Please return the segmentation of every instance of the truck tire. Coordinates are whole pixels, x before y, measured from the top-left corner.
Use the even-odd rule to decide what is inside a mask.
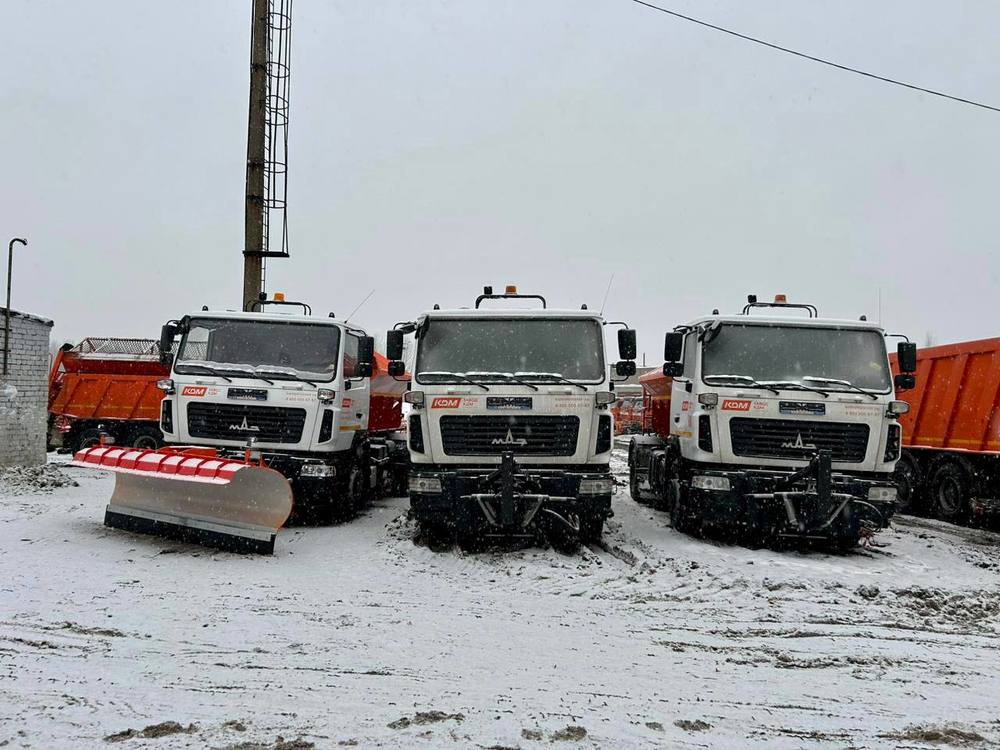
[[[579,536],[582,543],[595,544],[600,543],[603,532],[605,520],[604,515],[590,514],[582,514],[580,517],[580,529]]]
[[[910,515],[918,513],[921,508],[921,496],[923,488],[923,477],[918,464],[910,455],[904,453],[897,463],[894,475],[894,480],[897,486],[897,495],[896,512]]]
[[[948,522],[961,523],[967,520],[970,514],[970,505],[971,477],[962,463],[954,460],[944,460],[933,472],[930,482],[930,505],[934,517]]]
[[[368,471],[356,463],[351,466],[346,485],[346,499],[348,507],[353,514],[359,514],[371,505],[372,491],[369,486]]]
[[[667,485],[664,491],[666,496],[664,501],[665,509],[669,512],[672,528],[681,533],[690,534],[694,526],[689,514],[689,509],[684,501],[683,489],[671,480]]]
[[[339,488],[334,481],[293,480],[294,505],[289,525],[316,525],[321,526],[332,525],[344,520],[346,516],[341,498],[337,495]]]
[[[100,444],[101,435],[106,433],[106,431],[98,428],[89,428],[81,431],[76,437],[72,444],[71,449],[74,454],[79,451],[87,448],[94,447]]]
[[[455,529],[455,538],[459,547],[463,552],[470,553],[474,553],[480,551],[484,545],[477,526],[459,523]]]
[[[640,489],[639,488],[639,481],[637,469],[634,466],[630,468],[630,495],[635,502],[641,504],[646,504],[647,502],[643,497]]]
[[[132,430],[127,441],[131,447],[144,450],[156,450],[164,445],[162,432],[157,427],[150,425],[143,425]]]

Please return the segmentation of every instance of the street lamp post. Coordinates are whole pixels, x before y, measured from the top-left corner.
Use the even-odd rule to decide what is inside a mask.
[[[6,301],[4,331],[3,374],[6,378],[8,372],[9,344],[10,335],[11,297],[11,284],[13,253],[13,247],[16,242],[27,247],[27,240],[22,238],[14,238],[9,241],[8,251],[7,283],[6,294]]]

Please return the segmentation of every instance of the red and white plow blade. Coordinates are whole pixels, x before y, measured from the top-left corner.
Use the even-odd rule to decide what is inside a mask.
[[[75,466],[113,471],[116,479],[115,488],[106,512],[105,525],[147,533],[180,534],[186,539],[224,548],[270,554],[273,550],[275,535],[291,514],[293,503],[292,489],[285,477],[270,468],[218,457],[212,449],[168,449],[149,451],[100,446],[79,451],[71,463]]]

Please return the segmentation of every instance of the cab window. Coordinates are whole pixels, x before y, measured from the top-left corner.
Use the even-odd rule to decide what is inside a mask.
[[[347,334],[345,338],[343,357],[343,375],[345,379],[356,378],[356,366],[358,361],[359,341],[359,337],[354,334]]]

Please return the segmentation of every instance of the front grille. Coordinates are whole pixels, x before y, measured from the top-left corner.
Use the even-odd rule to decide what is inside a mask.
[[[866,454],[869,436],[869,426],[865,424],[787,420],[734,418],[729,421],[733,453],[739,456],[773,458],[805,458],[822,449],[831,450],[833,462],[856,463],[863,461]]]
[[[301,439],[306,418],[306,410],[299,408],[270,407],[247,404],[190,403],[187,408],[188,430],[192,437],[245,441],[251,437],[260,442],[273,443],[298,443]]]
[[[572,456],[576,451],[580,419],[575,416],[554,416],[479,415],[475,416],[445,416],[439,419],[444,453],[451,456],[494,455],[510,452],[520,455],[545,456]]]

